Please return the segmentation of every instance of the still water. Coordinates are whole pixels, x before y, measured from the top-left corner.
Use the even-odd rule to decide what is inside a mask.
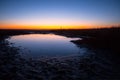
[[[7,40],[11,43],[13,43],[12,47],[13,46],[15,47],[19,47],[23,57],[28,57],[37,58],[43,56],[50,56],[54,57],[59,56],[68,56],[80,54],[79,52],[81,51],[82,54],[82,50],[79,49],[81,48],[79,48],[73,43],[69,41],[73,40],[77,40],[81,38],[70,38],[63,36],[52,34],[27,34],[25,35],[21,35],[13,36],[9,39]]]

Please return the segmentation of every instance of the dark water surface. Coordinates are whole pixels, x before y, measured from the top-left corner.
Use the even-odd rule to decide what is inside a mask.
[[[14,47],[18,47],[20,48],[20,52],[23,53],[22,56],[27,57],[37,58],[43,56],[48,56],[46,57],[51,56],[49,57],[53,56],[52,57],[60,56],[64,56],[79,55],[77,54],[83,55],[83,54],[85,50],[83,49],[78,48],[76,45],[69,41],[74,40],[81,39],[79,38],[70,38],[63,36],[52,34],[27,34],[25,35],[21,35],[13,36],[7,40],[11,43],[15,43],[13,45]]]

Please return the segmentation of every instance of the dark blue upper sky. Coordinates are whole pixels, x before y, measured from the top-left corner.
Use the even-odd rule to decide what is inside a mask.
[[[119,24],[120,22],[120,0],[0,0],[0,22],[3,23],[19,24],[32,25],[70,25],[82,25],[86,24],[93,25],[104,25]]]

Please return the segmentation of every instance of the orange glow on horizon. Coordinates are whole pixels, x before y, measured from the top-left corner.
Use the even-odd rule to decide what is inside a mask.
[[[98,25],[100,26],[90,25],[19,25],[11,24],[7,25],[9,24],[4,25],[6,24],[0,24],[0,29],[84,29],[97,28],[103,28],[101,27],[105,28],[104,27],[108,28],[112,26],[109,25],[103,26]],[[118,25],[113,25],[116,26],[120,26]]]

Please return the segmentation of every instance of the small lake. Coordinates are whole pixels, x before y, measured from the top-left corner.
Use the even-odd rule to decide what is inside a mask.
[[[77,47],[74,43],[70,42],[72,40],[77,40],[81,38],[70,38],[63,36],[52,34],[26,34],[24,35],[20,35],[12,36],[7,40],[11,43],[13,43],[12,46],[17,47],[21,48],[20,49],[21,54],[22,53],[21,55],[24,57],[28,57],[28,58],[32,57],[33,58],[37,58],[45,56],[47,57],[50,56],[48,57],[64,56],[68,56],[81,54],[81,56],[83,51],[84,53],[84,49],[81,49]]]

